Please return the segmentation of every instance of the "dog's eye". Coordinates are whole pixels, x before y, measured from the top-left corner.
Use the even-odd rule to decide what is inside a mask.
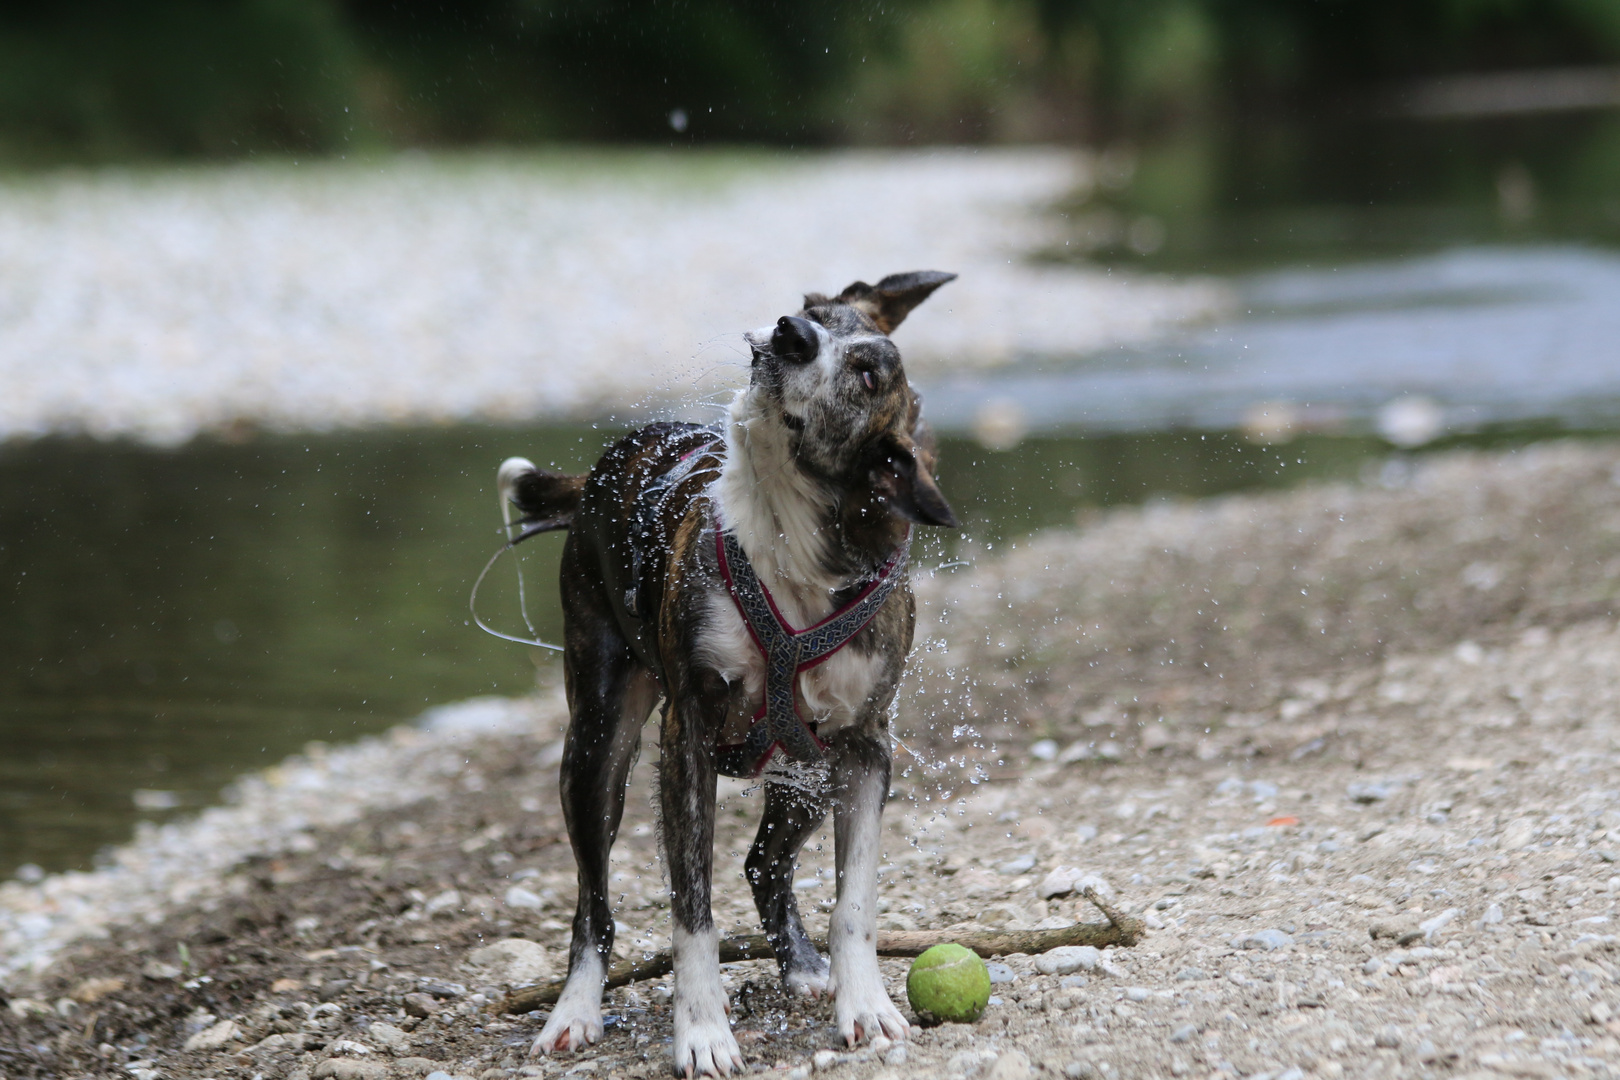
[[[870,391],[875,391],[877,384],[874,374],[869,370],[862,372],[862,380],[866,388]]]

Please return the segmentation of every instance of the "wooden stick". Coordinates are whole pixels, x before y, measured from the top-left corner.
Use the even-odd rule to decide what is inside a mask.
[[[1140,920],[1125,915],[1102,900],[1090,886],[1082,894],[1107,917],[1108,923],[1080,923],[1059,929],[1026,931],[895,931],[878,933],[877,953],[886,957],[915,957],[934,945],[950,942],[961,944],[985,958],[1019,953],[1039,954],[1061,946],[1128,947],[1140,940],[1144,928]],[[664,976],[672,971],[672,954],[667,949],[640,961],[615,963],[607,976],[605,988],[609,989]],[[493,1006],[494,1012],[514,1014],[530,1012],[556,1002],[565,984],[563,979],[515,990]],[[773,958],[775,954],[764,934],[721,938],[719,945],[721,963]],[[819,950],[827,948],[824,939],[813,942]]]

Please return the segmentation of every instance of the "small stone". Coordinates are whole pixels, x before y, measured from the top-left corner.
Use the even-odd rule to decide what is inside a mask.
[[[1089,983],[1089,979],[1085,976],[1079,975],[1062,976],[1059,980],[1059,988],[1064,990],[1085,988]]]
[[[237,1025],[229,1019],[220,1021],[188,1037],[182,1048],[187,1051],[208,1051],[217,1050],[239,1037],[240,1032]]]
[[[1092,1080],[1101,1075],[1094,1065],[1087,1061],[1076,1060],[1066,1063],[1063,1068],[1063,1075],[1069,1080]]]
[[[1293,937],[1280,929],[1267,928],[1244,935],[1238,935],[1230,940],[1229,944],[1235,948],[1271,951],[1290,947],[1293,943]]]
[[[1588,1013],[1589,1022],[1601,1025],[1613,1018],[1613,1012],[1607,1003],[1600,1001],[1593,1004]]]
[[[1420,923],[1419,927],[1425,938],[1431,939],[1460,913],[1460,908],[1448,908],[1439,914]]]
[[[300,991],[306,987],[302,980],[282,977],[273,981],[269,988],[271,993],[278,994]]]
[[[1500,904],[1496,903],[1491,903],[1487,908],[1482,918],[1482,922],[1487,925],[1501,924],[1504,920],[1504,911]]]
[[[167,981],[179,979],[183,973],[179,967],[159,961],[152,961],[143,966],[141,973],[145,978],[156,981]]]
[[[1034,868],[1036,861],[1033,854],[1027,853],[1001,863],[997,867],[998,872],[1004,875],[1015,876],[1023,874]]]
[[[300,1032],[271,1034],[245,1051],[250,1055],[266,1055],[284,1051],[300,1052],[305,1048],[309,1037]]]
[[[986,966],[992,984],[1010,984],[1017,980],[1017,973],[1005,964],[997,962],[987,962]]]
[[[520,885],[513,885],[507,889],[504,895],[504,904],[510,908],[524,910],[540,910],[544,908],[545,902],[542,897]]]
[[[436,1070],[427,1074],[424,1080],[456,1080],[451,1074],[442,1070]]]
[[[430,1017],[439,1011],[439,1005],[431,994],[419,992],[406,994],[403,999],[403,1007],[408,1015],[419,1018],[426,1018]]]
[[[1209,977],[1207,973],[1201,969],[1194,967],[1185,967],[1174,976],[1177,981],[1198,981],[1207,980]]]
[[[1037,971],[1045,975],[1067,975],[1081,970],[1092,971],[1096,969],[1101,959],[1100,950],[1091,946],[1060,946],[1037,956],[1033,964]]]
[[[812,1066],[815,1071],[819,1072],[831,1069],[839,1063],[839,1055],[836,1051],[829,1049],[822,1049],[815,1052],[812,1058]]]
[[[1305,1074],[1303,1069],[1297,1066],[1292,1066],[1276,1074],[1275,1080],[1304,1080]]]
[[[1059,752],[1058,744],[1054,740],[1048,739],[1042,739],[1032,745],[1029,752],[1031,757],[1037,761],[1048,762],[1054,761],[1057,757]]]
[[[440,1063],[432,1059],[417,1057],[406,1057],[395,1060],[392,1072],[397,1076],[403,1078],[424,1077],[437,1070]],[[542,1075],[541,1070],[531,1074],[520,1070],[519,1075]],[[532,1066],[524,1066],[525,1069],[536,1068]]]
[[[1362,965],[1361,970],[1364,975],[1368,976],[1372,976],[1378,973],[1384,967],[1384,962],[1382,958],[1378,957],[1371,957]]]
[[[871,1039],[868,1044],[868,1049],[876,1056],[881,1057],[893,1045],[892,1040],[881,1034],[879,1034]]]
[[[1125,991],[1125,996],[1126,1000],[1137,1003],[1146,1002],[1152,997],[1152,991],[1144,987],[1128,987]]]
[[[384,1048],[395,1054],[402,1054],[410,1048],[411,1043],[408,1034],[401,1029],[393,1025],[385,1023],[371,1023],[369,1030],[369,1037]]]
[[[1391,785],[1383,783],[1362,782],[1348,784],[1347,795],[1353,802],[1368,804],[1387,800],[1394,794],[1395,790]]]
[[[799,1065],[789,1070],[786,1075],[786,1080],[807,1080],[811,1073],[811,1068],[806,1065]]]
[[[344,979],[328,980],[321,985],[317,995],[319,1000],[323,1002],[331,1002],[342,996],[354,985],[352,980]]]
[[[884,1065],[896,1067],[906,1064],[907,1059],[907,1049],[905,1044],[895,1044],[883,1056]]]
[[[1080,873],[1072,867],[1060,866],[1048,873],[1037,886],[1037,894],[1042,900],[1071,895],[1075,890],[1075,882]]]
[[[1402,1031],[1396,1025],[1389,1025],[1379,1030],[1374,1039],[1374,1045],[1379,1048],[1390,1049],[1398,1048],[1401,1044],[1402,1038]]]
[[[1021,1051],[1014,1049],[1003,1052],[992,1064],[986,1075],[986,1080],[1029,1080],[1032,1074],[1030,1059]]]
[[[1185,1024],[1176,1028],[1170,1036],[1170,1042],[1175,1043],[1184,1043],[1192,1041],[1198,1034],[1198,1028],[1192,1024]]]
[[[1416,1049],[1416,1055],[1421,1062],[1432,1063],[1441,1056],[1434,1043],[1427,1039],[1423,1039]]]

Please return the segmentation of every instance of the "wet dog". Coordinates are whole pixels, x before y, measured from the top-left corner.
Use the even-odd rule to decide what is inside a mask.
[[[843,1039],[904,1038],[909,1027],[885,991],[875,951],[880,821],[891,778],[887,719],[913,638],[914,602],[905,574],[912,525],[954,526],[957,520],[933,479],[934,449],[890,334],[914,307],[955,274],[918,271],[851,285],[837,296],[807,295],[803,310],[749,335],[751,376],[719,426],[655,423],[616,442],[586,477],[556,475],[514,458],[500,468],[500,488],[534,530],[569,528],[561,563],[565,680],[571,716],[561,767],[561,797],[579,876],[567,984],[536,1042],[535,1053],[577,1049],[602,1037],[601,996],[615,933],[608,892],[609,860],[644,722],[662,698],[659,825],[672,902],[674,977],[674,1070],[686,1074],[728,1074],[744,1063],[729,1026],[710,900],[717,773],[764,777],[763,821],[746,861],[747,876],[785,987],[801,995],[831,994]],[[798,850],[831,808],[838,882],[825,959],[806,935],[792,887]]]

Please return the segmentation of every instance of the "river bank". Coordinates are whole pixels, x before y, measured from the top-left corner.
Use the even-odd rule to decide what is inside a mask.
[[[1620,641],[1613,604],[1620,577],[1620,447],[1569,443],[1390,463],[1364,483],[1111,511],[919,580],[920,646],[899,717],[894,796],[888,815],[881,925],[892,929],[1052,925],[1090,916],[1073,891],[1078,878],[1097,877],[1152,929],[1144,944],[1094,955],[1006,958],[992,1007],[978,1024],[915,1031],[906,1050],[837,1052],[827,1007],[783,1002],[764,964],[729,966],[734,1022],[751,1064],[851,1076],[1170,1076],[1609,1075],[1620,1060],[1615,926],[1620,854]],[[510,704],[486,702],[356,748],[316,749],[275,774],[243,782],[237,803],[137,840],[104,875],[0,887],[0,938],[9,1008],[0,1011],[0,1073],[11,1076],[385,1076],[662,1075],[670,1027],[664,986],[615,991],[607,1040],[584,1054],[531,1064],[524,1055],[542,1017],[493,1017],[486,1008],[506,986],[555,974],[565,961],[573,873],[555,795],[561,711],[546,697]],[[663,947],[668,927],[650,806],[653,746],[638,765],[614,866],[621,954]],[[755,922],[740,871],[758,796],[742,783],[726,785],[717,829],[716,920],[729,932]],[[811,845],[796,885],[814,926],[832,900],[830,834]],[[195,860],[171,875],[130,870],[166,846]],[[25,918],[50,929],[47,944],[17,946]],[[903,1003],[904,962],[884,962],[891,992]],[[63,914],[74,889],[95,917]],[[533,944],[479,951],[511,937]]]
[[[0,439],[67,432],[176,444],[202,431],[317,430],[394,423],[621,416],[672,404],[698,409],[748,361],[741,333],[795,309],[800,296],[903,270],[939,267],[962,276],[897,336],[915,376],[1132,343],[1227,310],[1232,297],[1218,284],[1030,262],[1030,253],[1065,242],[1055,202],[1095,182],[1093,155],[1058,149],[805,154],[559,151],[526,155],[402,156],[363,161],[62,174],[0,184]]]

